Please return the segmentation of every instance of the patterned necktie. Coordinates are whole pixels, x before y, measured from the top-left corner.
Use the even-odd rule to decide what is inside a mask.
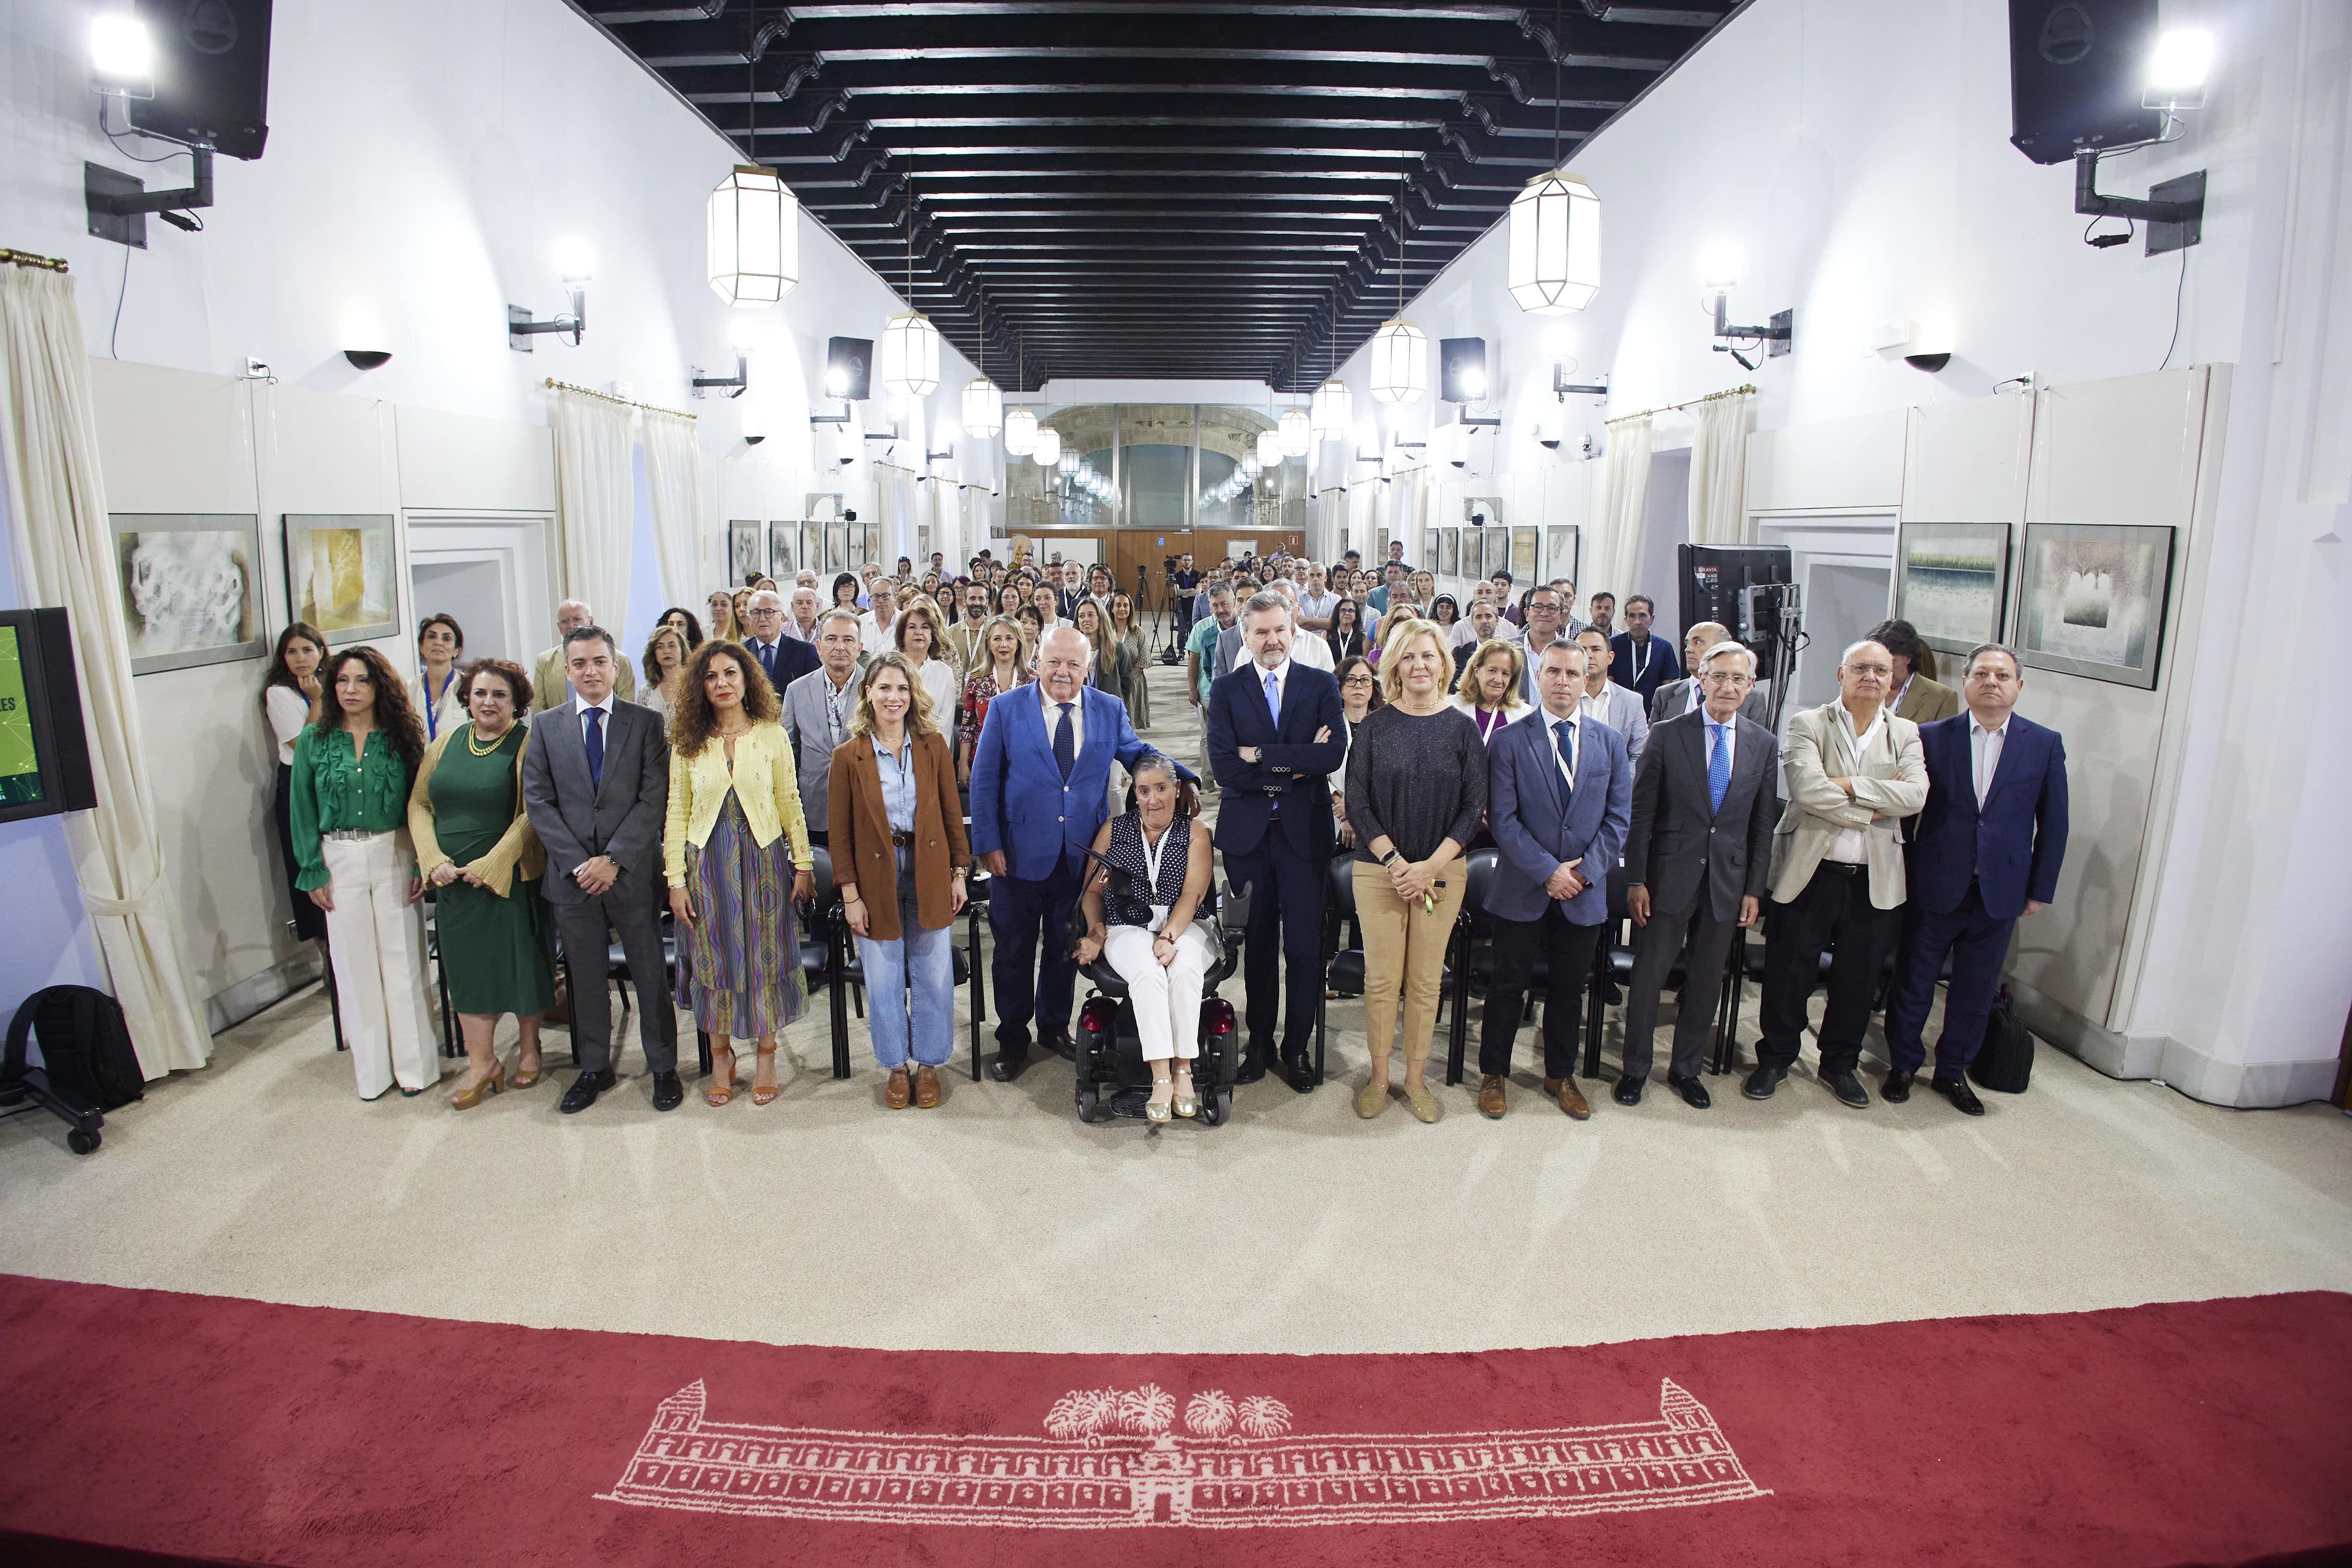
[[[604,709],[599,707],[587,710],[589,722],[585,740],[586,758],[592,777],[592,783],[600,789],[602,768],[604,758],[604,737],[603,733]]]
[[[1066,782],[1073,769],[1075,758],[1073,737],[1072,703],[1066,702],[1058,705],[1060,715],[1053,740],[1053,752],[1062,779]]]
[[[761,644],[760,654],[763,667],[763,673],[768,676],[772,685],[773,682],[777,652],[777,644],[773,641]]]
[[[1555,727],[1559,741],[1560,759],[1572,767],[1575,756],[1573,719],[1560,720]],[[1564,771],[1557,766],[1553,771],[1563,813],[1570,810],[1573,785]]]
[[[1709,719],[1707,727],[1711,732],[1708,768],[1708,781],[1712,811],[1719,811],[1727,795],[1730,774],[1729,752],[1727,726]]]
[[[1269,671],[1265,677],[1265,700],[1271,716],[1278,727],[1279,716],[1280,692],[1276,675]]]

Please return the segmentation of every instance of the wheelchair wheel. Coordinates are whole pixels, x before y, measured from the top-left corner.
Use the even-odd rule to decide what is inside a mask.
[[[1083,1124],[1091,1124],[1108,1119],[1109,1113],[1101,1107],[1098,1089],[1092,1082],[1082,1082],[1076,1091],[1076,1101],[1078,1116]]]
[[[1221,1126],[1231,1118],[1232,1090],[1223,1087],[1202,1098],[1199,1119],[1206,1125],[1213,1127]]]
[[[0,1107],[12,1107],[22,1103],[27,1097],[26,1092],[21,1088],[0,1089]]]
[[[102,1134],[95,1131],[85,1132],[78,1126],[68,1131],[67,1141],[69,1150],[77,1155],[86,1155],[94,1152],[101,1145]]]

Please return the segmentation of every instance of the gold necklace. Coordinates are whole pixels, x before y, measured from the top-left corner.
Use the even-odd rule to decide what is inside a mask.
[[[469,753],[478,758],[487,757],[493,754],[502,743],[508,731],[503,729],[492,739],[488,747],[478,745],[476,738],[478,731],[475,727],[468,725],[466,734],[466,740]]]

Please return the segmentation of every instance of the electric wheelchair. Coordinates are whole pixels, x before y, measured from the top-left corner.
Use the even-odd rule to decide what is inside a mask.
[[[1072,1031],[1077,1113],[1083,1122],[1098,1123],[1119,1117],[1143,1119],[1152,1086],[1127,984],[1105,956],[1099,954],[1081,970],[1094,989],[1079,1010]],[[1198,1052],[1191,1066],[1200,1105],[1199,1120],[1212,1127],[1229,1120],[1235,1081],[1241,1067],[1242,1040],[1235,1009],[1215,992],[1237,967],[1246,937],[1249,890],[1222,886],[1213,875],[1213,928],[1222,950],[1203,977]],[[1089,852],[1089,877],[1098,866],[1119,886],[1127,874]],[[1085,931],[1083,908],[1074,916],[1071,946]]]

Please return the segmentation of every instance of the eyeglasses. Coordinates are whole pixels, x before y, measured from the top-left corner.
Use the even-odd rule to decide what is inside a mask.
[[[1349,675],[1340,683],[1344,685],[1370,685],[1373,684],[1373,678],[1370,674],[1361,672]]]
[[[1718,687],[1753,685],[1755,677],[1749,674],[1715,671],[1703,674],[1698,677],[1703,684]]]

